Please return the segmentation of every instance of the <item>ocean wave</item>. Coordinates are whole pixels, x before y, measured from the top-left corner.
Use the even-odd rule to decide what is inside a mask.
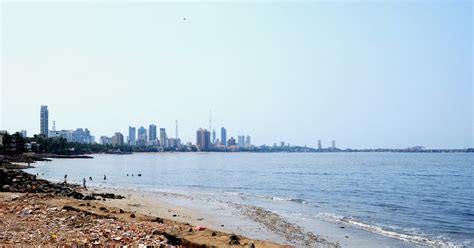
[[[450,247],[454,248],[459,247],[464,247],[464,245],[460,245],[450,242],[444,241],[440,239],[431,238],[421,235],[417,234],[403,233],[392,230],[387,230],[379,226],[369,224],[353,219],[355,218],[335,214],[331,213],[318,213],[317,217],[323,220],[333,223],[346,225],[381,235],[392,238],[421,245],[427,245],[433,247]]]
[[[288,198],[274,197],[270,197],[270,199],[277,201],[286,201],[299,203],[303,204],[307,204],[307,202],[305,200],[297,198]]]
[[[308,202],[303,199],[297,198],[290,198],[275,196],[262,195],[252,194],[248,194],[240,192],[230,191],[226,191],[223,193],[227,195],[238,196],[252,197],[256,198],[265,199],[276,201],[282,201],[293,202],[303,204],[307,204]]]

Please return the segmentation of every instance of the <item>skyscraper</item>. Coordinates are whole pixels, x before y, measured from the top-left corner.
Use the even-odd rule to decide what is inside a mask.
[[[236,146],[236,141],[232,136],[227,142],[227,144],[229,147],[232,146]]]
[[[134,127],[129,126],[129,145],[134,146],[136,145],[136,128]]]
[[[200,151],[206,151],[210,149],[210,131],[200,128],[196,133],[196,145]]]
[[[49,113],[48,108],[46,105],[42,105],[40,111],[40,134],[41,134],[46,137],[48,137],[49,129],[49,121],[48,123],[49,117]]]
[[[245,147],[250,147],[251,145],[251,138],[248,134],[246,137],[245,143]]]
[[[149,131],[148,129],[149,135],[148,135],[149,137],[149,141],[155,141],[157,138],[157,130],[156,125],[152,124],[149,125]]]
[[[160,128],[160,146],[164,148],[168,147],[167,146],[168,140],[165,128]]]
[[[243,147],[245,146],[245,136],[241,135],[238,135],[238,140],[237,138],[238,144],[238,146],[242,148]]]
[[[137,145],[142,146],[146,146],[147,144],[148,139],[147,138],[147,130],[142,126],[138,129],[137,134]]]
[[[124,139],[123,135],[120,132],[116,132],[112,138],[112,144],[114,147],[123,146],[124,144]]]
[[[216,140],[216,133],[215,129],[213,130],[212,131],[212,143],[215,144]]]
[[[226,130],[224,127],[221,127],[221,139],[222,145],[227,146]]]
[[[333,149],[333,151],[336,147],[336,141],[334,140],[332,140],[332,144],[331,149]]]
[[[322,145],[321,140],[318,140],[318,149],[321,150],[322,149]]]

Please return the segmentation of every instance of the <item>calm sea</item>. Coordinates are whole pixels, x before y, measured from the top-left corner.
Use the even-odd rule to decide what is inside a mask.
[[[66,173],[70,181],[81,182],[82,178],[91,176],[93,180],[89,185],[101,185],[142,189],[155,189],[193,193],[209,193],[217,196],[237,194],[245,197],[253,204],[260,204],[259,198],[266,199],[265,207],[287,216],[321,219],[331,222],[345,223],[368,231],[402,239],[426,242],[435,241],[447,244],[472,247],[474,243],[474,192],[473,184],[474,154],[458,153],[432,154],[382,153],[277,153],[273,154],[245,153],[149,153],[128,155],[94,155],[94,159],[74,159],[40,163],[38,167],[27,171],[49,179],[61,181]],[[105,173],[107,180],[102,180]]]

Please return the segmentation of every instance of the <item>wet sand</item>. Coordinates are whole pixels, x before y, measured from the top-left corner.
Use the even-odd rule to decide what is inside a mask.
[[[232,202],[223,202],[175,193],[150,191],[141,191],[133,189],[123,189],[94,187],[91,192],[110,192],[126,196],[126,199],[117,199],[106,200],[105,205],[123,208],[133,212],[154,215],[194,225],[202,225],[212,229],[228,233],[237,233],[253,239],[264,240],[299,247],[416,247],[415,244],[354,228],[346,225],[312,220],[308,223],[294,223],[290,220],[273,212],[258,207]],[[318,231],[312,232],[307,231],[308,226]]]

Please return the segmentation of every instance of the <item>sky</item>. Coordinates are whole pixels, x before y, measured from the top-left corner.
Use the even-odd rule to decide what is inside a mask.
[[[473,3],[469,1],[406,1],[270,2],[140,2],[78,2],[70,3],[48,2],[1,2],[1,36],[0,129],[12,132],[24,129],[31,135],[39,132],[40,105],[48,105],[50,124],[55,120],[57,129],[89,128],[97,141],[101,135],[111,136],[118,131],[128,135],[128,126],[147,127],[151,124],[166,128],[170,137],[175,136],[175,120],[179,121],[179,136],[182,140],[195,142],[196,128],[209,128],[209,111],[212,110],[212,128],[216,128],[218,139],[222,125],[227,128],[228,137],[249,134],[256,145],[285,141],[293,145],[317,146],[319,138],[327,147],[333,139],[339,148],[402,148],[421,145],[430,148],[459,148],[474,147],[473,54]]]

